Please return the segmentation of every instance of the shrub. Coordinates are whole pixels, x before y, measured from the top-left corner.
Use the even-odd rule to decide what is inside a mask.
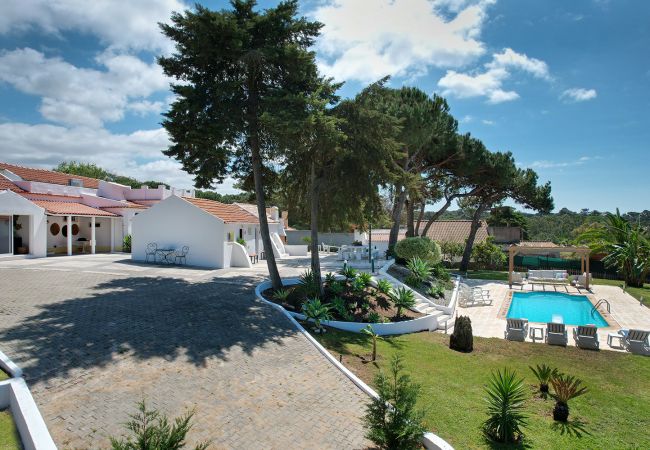
[[[392,287],[391,283],[387,280],[385,279],[381,279],[377,281],[377,289],[380,293],[384,294],[388,294],[392,288]]]
[[[413,288],[420,288],[421,284],[420,280],[412,275],[409,274],[409,275],[405,277],[404,282],[407,285]]]
[[[438,284],[437,285],[433,285],[428,289],[427,294],[435,298],[444,298],[445,289],[442,285]]]
[[[556,404],[553,410],[553,416],[554,420],[564,422],[568,421],[569,411],[568,402],[572,399],[584,394],[587,392],[587,388],[583,386],[581,380],[569,375],[561,374],[557,374],[550,379],[551,384],[553,387],[553,393],[551,394],[556,401]]]
[[[448,241],[444,241],[439,243],[441,250],[442,255],[448,260],[452,260],[456,257],[462,255],[464,250],[465,245],[461,243],[457,242]]]
[[[341,269],[339,273],[345,277],[346,281],[349,280],[353,279],[356,277],[357,273],[356,269],[355,269],[351,267],[348,267]]]
[[[396,256],[408,261],[415,257],[418,257],[433,264],[440,262],[440,248],[438,244],[426,237],[410,237],[397,242],[394,249]]]
[[[366,317],[366,321],[372,323],[381,323],[383,322],[383,318],[376,312],[375,311],[371,311]]]
[[[493,237],[489,237],[483,242],[475,245],[472,250],[472,257],[476,263],[480,268],[495,269],[502,267],[506,263],[507,257],[501,248],[493,243]]]
[[[556,368],[552,368],[544,364],[540,365],[536,365],[536,367],[529,366],[529,367],[537,379],[539,383],[539,389],[542,395],[546,395],[549,391],[549,384],[551,379],[558,375],[558,372]]]
[[[401,287],[396,290],[391,291],[390,296],[391,300],[397,309],[396,317],[401,317],[402,309],[413,307],[416,303],[414,294],[411,290]]]
[[[345,289],[344,285],[341,283],[337,281],[336,281],[328,285],[330,291],[335,295],[340,295]]]
[[[337,314],[345,321],[354,321],[354,317],[349,310],[347,302],[342,298],[337,296],[332,299],[332,307]]]
[[[428,262],[424,260],[419,257],[413,257],[408,261],[407,266],[410,272],[410,275],[415,282],[417,282],[418,286],[429,279],[431,275],[432,269],[432,265]]]
[[[507,369],[492,374],[489,385],[486,389],[488,408],[488,418],[483,425],[483,431],[487,438],[504,443],[516,442],[523,437],[522,429],[527,423],[527,417],[524,413],[525,390],[522,378],[517,380],[515,372]]]
[[[381,337],[376,333],[371,325],[367,325],[366,327],[361,330],[361,332],[371,337],[372,341],[372,361],[376,361],[377,347],[377,339],[381,339]]]
[[[361,241],[357,240],[356,240],[352,242],[352,246],[361,246],[363,245]]]
[[[439,263],[432,266],[432,274],[437,280],[447,282],[451,280],[451,276],[445,267],[440,263]]]
[[[366,409],[364,420],[367,430],[366,437],[382,449],[416,449],[421,448],[420,440],[425,429],[421,423],[425,413],[415,408],[420,389],[419,385],[413,383],[408,375],[403,373],[403,365],[400,357],[396,355],[391,361],[390,374],[387,375],[382,371],[377,374],[374,381],[379,397],[371,399]]]
[[[469,353],[473,350],[473,338],[471,322],[470,318],[467,316],[460,316],[455,319],[454,330],[450,337],[450,342],[449,344],[450,348],[457,351]]]
[[[372,280],[372,276],[370,273],[364,272],[360,272],[357,277],[363,282],[366,287],[369,286],[370,286]]]
[[[305,316],[309,319],[314,320],[315,331],[320,332],[324,329],[323,328],[320,322],[327,320],[331,320],[332,316],[330,311],[331,307],[328,305],[321,303],[320,299],[316,298],[312,298],[304,302],[302,306],[302,311]]]
[[[245,247],[246,249],[247,245],[246,241],[242,238],[238,238],[237,237],[236,242],[239,244]]]
[[[359,277],[356,277],[352,282],[352,290],[357,294],[361,294],[364,290],[366,286],[365,282]]]
[[[148,410],[144,400],[138,403],[138,413],[130,415],[131,420],[124,425],[131,432],[131,436],[124,436],[120,439],[110,438],[112,450],[177,450],[185,448],[185,439],[192,426],[191,423],[194,413],[191,412],[174,419],[173,424],[169,424],[169,419],[155,410]],[[210,443],[206,442],[195,446],[194,450],[205,450]]]
[[[308,269],[300,275],[299,279],[299,283],[300,287],[304,294],[308,297],[317,297],[320,293],[319,287],[316,281],[316,277],[312,271]]]
[[[129,235],[124,236],[123,241],[123,246],[122,244],[123,251],[127,253],[131,253],[132,249],[132,237],[129,233]]]
[[[273,298],[278,301],[282,303],[286,302],[290,294],[291,293],[287,290],[283,289],[278,289],[280,290],[276,290],[273,294]]]
[[[329,285],[330,285],[335,282],[336,282],[335,274],[331,272],[328,272],[325,277],[325,282]]]

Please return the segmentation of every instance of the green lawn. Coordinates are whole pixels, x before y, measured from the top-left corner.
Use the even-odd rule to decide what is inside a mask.
[[[8,379],[9,377],[1,368],[0,370],[0,381],[2,381]]]
[[[607,448],[650,448],[650,358],[609,351],[596,352],[569,348],[553,347],[541,344],[509,342],[499,339],[474,338],[474,351],[468,355],[449,350],[447,335],[435,333],[420,333],[387,338],[378,343],[378,363],[364,363],[371,351],[370,339],[366,336],[329,329],[326,335],[315,337],[336,356],[343,355],[343,363],[370,385],[378,368],[384,368],[393,354],[400,353],[412,378],[422,386],[420,404],[426,411],[426,426],[456,448],[491,448],[481,435],[480,427],[485,418],[484,386],[493,370],[508,367],[516,370],[524,379],[529,391],[528,410],[529,424],[525,431],[525,445],[531,448],[584,449]],[[591,391],[570,403],[571,412],[568,426],[560,426],[552,420],[553,401],[540,399],[535,392],[535,379],[528,365],[545,363],[582,379]]]
[[[17,450],[21,449],[20,439],[11,414],[9,411],[5,410],[0,412],[0,450]]]

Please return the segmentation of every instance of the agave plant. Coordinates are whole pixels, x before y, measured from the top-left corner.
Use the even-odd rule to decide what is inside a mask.
[[[412,291],[402,287],[392,291],[389,295],[393,304],[397,309],[397,317],[401,317],[402,309],[413,307],[416,303],[414,294]]]
[[[286,302],[288,297],[289,297],[290,293],[288,290],[284,289],[279,289],[273,292],[273,299],[274,299],[282,303]]]
[[[380,314],[379,315],[376,311],[373,311],[369,312],[366,318],[366,322],[373,323],[383,323],[383,319]]]
[[[377,281],[377,289],[380,293],[384,294],[388,294],[391,291],[392,287],[391,283],[387,280],[385,279],[381,279]]]
[[[428,262],[418,257],[414,257],[407,262],[407,267],[413,280],[417,282],[417,284],[421,284],[430,278],[433,269],[432,265]]]
[[[325,276],[325,282],[329,285],[330,285],[337,281],[336,280],[335,274],[331,272],[328,272]]]
[[[536,367],[528,366],[533,373],[537,379],[539,383],[539,389],[543,396],[549,393],[549,382],[559,374],[556,368],[552,368],[544,364],[540,365],[536,365]]]
[[[516,377],[516,373],[505,368],[503,372],[499,371],[492,374],[489,384],[486,389],[488,409],[488,418],[483,424],[483,433],[490,439],[504,443],[515,442],[523,436],[522,428],[527,425],[527,417],[524,413],[525,390],[523,380]]]
[[[371,337],[372,341],[372,361],[376,361],[377,349],[377,340],[382,338],[374,331],[372,325],[367,325],[366,327],[361,330],[361,332]]]
[[[358,280],[359,279],[362,280],[365,286],[370,286],[372,279],[372,274],[366,272],[362,272],[357,275]]]
[[[432,286],[427,290],[427,294],[435,298],[442,298],[444,297],[445,289],[442,285],[438,284]]]
[[[344,285],[338,281],[336,281],[328,285],[330,291],[335,295],[340,295],[345,289]]]
[[[337,296],[332,299],[332,308],[343,320],[348,321],[353,321],[354,317],[349,310],[347,302],[342,298]]]
[[[359,277],[356,277],[352,282],[352,290],[357,294],[361,294],[364,290],[366,286],[365,282]]]
[[[299,280],[299,284],[301,288],[307,297],[315,297],[319,295],[319,287],[317,283],[316,278],[313,272],[308,269],[300,275]]]
[[[346,281],[353,279],[356,277],[357,273],[356,269],[355,269],[351,267],[346,267],[342,269],[341,269],[339,273],[345,277]]]
[[[549,380],[553,388],[553,393],[551,394],[556,401],[556,404],[553,410],[553,416],[554,420],[564,422],[568,421],[569,411],[568,401],[584,394],[587,392],[587,388],[583,386],[581,380],[569,375],[561,374],[557,374]]]
[[[312,298],[304,302],[302,306],[302,313],[309,319],[314,320],[314,328],[316,332],[321,332],[324,330],[321,324],[322,321],[331,320],[332,316],[330,311],[332,306],[321,303],[320,298]]]

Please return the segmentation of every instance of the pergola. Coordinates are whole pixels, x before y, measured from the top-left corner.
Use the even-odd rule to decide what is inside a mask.
[[[554,252],[575,253],[579,255],[581,260],[581,272],[589,274],[589,258],[591,251],[588,247],[560,246],[546,246],[542,245],[536,246],[523,246],[514,244],[509,247],[509,263],[508,278],[510,287],[512,288],[512,276],[514,269],[514,257],[518,254],[537,254],[541,252]],[[589,290],[589,276],[587,276],[585,282],[585,288]]]

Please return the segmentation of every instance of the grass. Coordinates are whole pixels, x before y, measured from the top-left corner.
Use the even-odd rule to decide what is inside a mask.
[[[378,359],[376,363],[365,363],[371,351],[371,341],[367,336],[329,329],[327,333],[316,338],[337,357],[343,354],[343,363],[370,385],[378,369],[386,369],[393,354],[400,353],[403,357],[406,368],[416,382],[422,386],[419,403],[426,411],[425,421],[427,429],[436,433],[456,448],[506,448],[486,442],[479,428],[486,417],[486,409],[484,388],[492,371],[506,367],[513,369],[522,377],[529,392],[526,409],[529,416],[529,425],[525,430],[524,445],[530,448],[558,448],[583,449],[606,448],[650,448],[650,358],[609,351],[592,352],[571,347],[564,348],[528,343],[511,342],[495,338],[474,338],[474,352],[465,355],[448,349],[448,335],[433,333],[420,333],[386,338],[378,342]],[[554,403],[551,399],[543,400],[536,394],[536,381],[528,366],[543,363],[555,367],[564,372],[581,378],[589,389],[588,394],[571,401],[569,423],[563,426],[553,421],[552,414]]]
[[[5,450],[17,450],[22,448],[17,430],[11,413],[7,410],[0,411],[0,449]]]
[[[508,279],[507,271],[477,270],[467,271],[467,279],[473,279],[507,281]],[[650,307],[650,284],[646,283],[643,288],[629,287],[626,288],[626,292],[641,302],[645,305]],[[623,286],[623,280],[616,280],[593,278],[593,284],[599,285],[618,286]]]
[[[1,368],[0,370],[0,381],[6,380],[6,379],[10,378]]]

